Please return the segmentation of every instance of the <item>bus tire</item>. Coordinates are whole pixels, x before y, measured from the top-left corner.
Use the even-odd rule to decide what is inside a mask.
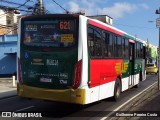
[[[142,81],[143,81],[142,71],[140,71],[140,73],[139,78],[140,76],[139,80]]]
[[[114,89],[114,93],[113,100],[116,101],[120,98],[121,90],[121,86],[122,88],[121,83],[119,78],[117,78],[115,84]]]

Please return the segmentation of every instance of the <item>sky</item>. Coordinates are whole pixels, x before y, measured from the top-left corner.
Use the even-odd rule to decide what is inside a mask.
[[[84,11],[86,16],[101,15],[108,15],[113,18],[113,26],[123,31],[124,31],[133,36],[136,36],[141,39],[145,41],[149,40],[148,41],[152,44],[158,46],[159,42],[159,28],[156,27],[156,19],[160,17],[160,15],[156,14],[155,13],[156,9],[160,9],[160,0],[43,0],[44,6],[44,7],[48,12],[49,13],[65,13],[64,9],[66,9],[68,11],[73,12]],[[33,6],[37,1],[38,0],[31,0],[25,5],[29,5]],[[26,2],[26,0],[7,0],[10,1],[18,3],[22,3],[21,4]],[[54,2],[52,1],[55,1],[63,7],[63,9]],[[4,5],[7,3],[0,2],[0,5]],[[9,6],[9,4],[6,5]]]
[[[57,2],[66,9],[72,12],[81,11],[79,10],[85,11],[86,16],[95,15],[108,15],[113,18],[113,26],[124,31],[133,36],[136,36],[141,39],[146,41],[148,40],[151,44],[156,45],[158,46],[159,42],[159,30],[156,26],[156,19],[160,16],[157,14],[155,14],[156,9],[159,9],[160,5],[160,0],[59,0],[55,1]],[[60,13],[58,12],[62,13],[65,11],[58,6],[59,5],[53,4],[49,4],[50,1],[53,1],[51,0],[44,0],[44,3],[47,9],[51,12]],[[153,22],[148,22],[151,21]]]

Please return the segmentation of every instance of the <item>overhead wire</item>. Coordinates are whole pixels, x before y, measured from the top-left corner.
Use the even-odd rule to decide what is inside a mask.
[[[55,3],[67,13],[69,13],[69,11],[67,10],[54,0],[51,0]]]
[[[1,0],[1,2],[4,2],[10,4],[14,5],[12,4],[22,6],[26,7],[27,8],[32,6],[25,5],[27,4],[25,3],[31,1],[29,0],[28,0],[24,3],[22,4],[10,1],[5,0]]]
[[[28,9],[28,8],[32,8],[32,6],[26,5],[28,2],[33,2],[30,0],[25,0],[27,1],[22,4],[9,1],[5,0],[0,0],[3,2],[5,2],[9,4],[14,5],[19,5],[17,7],[13,7],[13,6],[12,7],[1,5],[0,4],[0,8],[4,9],[8,9],[17,10],[25,12],[32,12],[32,11],[24,9],[19,9],[20,7],[24,7]]]
[[[0,5],[0,9],[9,10],[17,10],[27,12],[32,12],[32,11],[21,9],[13,7],[4,6]]]
[[[26,5],[26,3],[27,3],[31,0],[26,0],[26,2],[25,2],[19,6],[15,8],[19,8]]]
[[[26,0],[23,4],[13,2],[5,0],[0,0],[0,2],[5,2],[12,5],[19,5],[16,7],[12,7],[1,5],[0,4],[0,8],[4,10],[5,13],[0,15],[0,18],[6,15],[7,15],[9,9],[10,10],[18,10],[28,12],[32,12],[27,10],[22,9],[18,9],[22,7],[27,7],[27,8],[32,6],[26,5],[29,1],[30,3],[30,0]],[[14,26],[0,24],[0,29],[4,28],[7,29],[8,32],[4,34],[7,34],[17,29],[17,26],[13,25]]]

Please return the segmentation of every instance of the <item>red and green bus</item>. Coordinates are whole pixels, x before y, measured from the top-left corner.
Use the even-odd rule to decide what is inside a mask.
[[[138,87],[140,81],[145,80],[145,54],[146,48],[142,40],[136,38],[114,27],[97,20],[86,17],[86,16],[74,14],[50,14],[44,15],[25,16],[20,19],[19,26],[19,30],[18,51],[17,55],[18,59],[17,74],[18,78],[17,87],[17,92],[19,96],[29,98],[64,102],[80,104],[87,104],[107,98],[112,97],[116,100],[120,97],[120,93],[134,86]]]

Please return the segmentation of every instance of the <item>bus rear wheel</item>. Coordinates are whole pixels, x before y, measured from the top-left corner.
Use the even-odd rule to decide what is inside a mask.
[[[121,90],[121,83],[119,78],[117,78],[115,83],[114,92],[113,100],[116,101],[120,98]]]

